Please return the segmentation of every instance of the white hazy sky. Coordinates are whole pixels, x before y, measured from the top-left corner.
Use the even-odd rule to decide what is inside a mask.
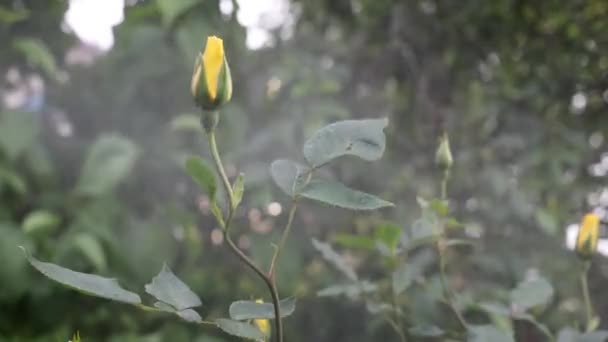
[[[121,23],[124,18],[124,0],[70,0],[70,5],[65,17],[66,25],[84,42],[96,46],[104,51],[112,47],[114,40],[112,28]],[[252,49],[258,49],[268,43],[270,37],[267,30],[279,27],[286,21],[289,15],[289,0],[238,0],[239,10],[237,17],[240,23],[248,29],[247,46]],[[231,2],[227,0],[222,0],[222,11],[231,11]]]
[[[108,50],[113,45],[114,41],[112,27],[122,22],[124,18],[123,10],[124,6],[124,0],[71,0],[70,5],[65,16],[65,20],[71,30],[84,42],[98,47],[103,50]]]

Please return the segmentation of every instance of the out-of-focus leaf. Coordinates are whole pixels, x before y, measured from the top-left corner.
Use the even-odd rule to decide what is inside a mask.
[[[489,313],[506,316],[510,316],[511,312],[509,308],[503,304],[491,302],[484,302],[486,303],[481,303],[477,306],[485,311]]]
[[[48,75],[53,78],[56,78],[59,70],[58,69],[55,57],[44,42],[38,39],[28,38],[19,38],[14,43],[14,48],[23,54],[28,62],[33,66],[38,67]]]
[[[333,285],[318,291],[317,294],[320,297],[332,297],[339,296],[343,295],[351,298],[355,298],[362,294],[377,292],[378,288],[376,285],[367,281],[361,281],[356,283],[337,285]]]
[[[449,209],[447,201],[439,199],[433,199],[428,202],[428,204],[429,208],[435,212],[439,217],[445,217],[449,214]]]
[[[76,235],[73,240],[74,246],[100,271],[104,271],[107,265],[105,253],[102,246],[97,238],[92,235],[88,233],[83,232]]]
[[[424,337],[438,337],[444,335],[445,333],[442,329],[434,325],[418,325],[408,329],[408,331],[411,335],[415,336]]]
[[[46,210],[35,210],[37,211],[30,212],[24,219],[22,223],[22,228],[25,233],[32,235],[46,235],[55,230],[59,226],[61,219],[58,215],[50,211]]]
[[[579,338],[579,342],[606,342],[608,339],[608,331],[604,330],[600,330],[602,331],[597,331],[580,334],[582,335]]]
[[[0,269],[0,301],[5,303],[21,297],[25,293],[32,290],[24,286],[24,284],[32,284],[32,280],[30,276],[30,269],[27,260],[17,251],[16,246],[23,245],[29,245],[33,242],[17,227],[6,221],[0,223],[0,259],[2,263]]]
[[[13,171],[6,168],[0,167],[0,191],[3,186],[7,186],[13,191],[17,194],[21,196],[25,195],[27,192],[27,185],[24,179],[20,175]]]
[[[518,309],[525,310],[540,305],[546,304],[551,298],[554,292],[552,285],[544,278],[540,278],[519,283],[517,287],[511,291],[510,296],[512,304],[516,306]]]
[[[286,194],[293,197],[295,194],[299,192],[301,187],[305,182],[304,175],[308,172],[307,168],[292,161],[284,159],[280,159],[274,161],[271,165],[270,170],[272,178],[279,188]]]
[[[385,136],[383,130],[388,124],[388,119],[348,120],[337,122],[324,127],[319,130],[311,137],[306,141],[303,148],[304,154],[311,166],[317,167],[343,155],[354,155],[368,161],[377,160],[383,155],[385,147]]]
[[[560,331],[557,338],[557,342],[604,342],[608,340],[608,331],[602,330],[586,333],[581,333],[571,328],[565,328]]]
[[[473,241],[464,239],[450,239],[446,241],[446,246],[449,247],[457,247],[461,246],[474,247],[475,245]]]
[[[557,337],[557,342],[579,342],[579,337],[580,333],[575,330],[571,328],[563,328],[559,333]]]
[[[369,237],[351,234],[336,234],[333,238],[335,243],[347,248],[361,249],[371,251],[375,250],[375,240]]]
[[[389,249],[390,253],[395,253],[396,250],[401,238],[402,232],[402,228],[396,224],[392,222],[385,221],[381,223],[375,228],[374,233],[376,240],[380,242],[385,245]]]
[[[321,242],[313,238],[312,241],[313,246],[321,253],[322,257],[330,263],[350,279],[356,282],[358,278],[353,268],[348,264],[344,258],[333,249],[331,245],[327,243]]]
[[[554,235],[557,234],[559,225],[554,216],[549,212],[545,210],[538,209],[535,214],[536,222],[544,232],[550,235]]]
[[[351,189],[338,182],[316,179],[311,181],[300,190],[300,195],[304,197],[346,209],[357,210],[371,210],[386,207],[395,206],[392,203],[370,194]]]
[[[418,277],[422,274],[422,269],[419,264],[407,263],[403,263],[392,275],[392,288],[395,295],[399,295],[408,288],[415,280]]]
[[[14,23],[21,21],[29,17],[30,11],[26,8],[12,9],[8,9],[4,6],[0,6],[0,22],[9,26]]]
[[[265,319],[274,319],[275,317],[273,303],[257,303],[254,301],[234,301],[229,308],[230,318],[234,320]],[[280,301],[279,304],[281,313],[281,317],[286,317],[292,314],[295,310],[295,306],[296,302],[295,298],[288,298]]]
[[[97,139],[90,149],[81,172],[77,187],[76,189],[78,193],[91,196],[97,196],[102,195],[111,191],[128,176],[135,163],[139,153],[138,149],[130,140],[116,135],[111,134],[109,135],[103,135]]]
[[[425,218],[420,218],[414,222],[411,229],[411,233],[410,237],[406,242],[404,247],[408,249],[413,249],[419,246],[436,241],[437,236],[435,233],[433,223]]]
[[[126,290],[121,287],[115,279],[107,278],[96,275],[78,272],[50,263],[39,261],[28,254],[26,250],[22,247],[26,257],[32,266],[47,277],[61,284],[87,294],[117,301],[133,304],[140,304],[141,300],[138,294]]]
[[[24,155],[26,161],[28,166],[36,177],[43,179],[54,177],[55,167],[52,160],[49,150],[45,144],[32,144],[28,149]]]
[[[186,164],[186,170],[188,173],[197,184],[206,191],[210,198],[215,198],[217,187],[215,177],[211,167],[201,158],[197,156],[192,156],[187,159]]]
[[[368,300],[367,302],[366,300],[366,308],[368,312],[374,315],[380,314],[383,313],[392,312],[394,311],[393,306],[387,303],[385,303],[373,302]]]
[[[160,10],[164,26],[170,26],[174,23],[177,18],[186,13],[193,7],[199,3],[200,3],[200,0],[155,0]],[[201,45],[201,49],[203,48]]]
[[[231,335],[252,340],[264,340],[265,336],[258,328],[250,324],[238,321],[231,320],[227,319],[216,319],[215,322],[221,330]]]
[[[215,176],[210,166],[201,158],[197,156],[190,156],[186,162],[186,171],[190,176],[200,187],[206,191],[209,197],[211,211],[222,226],[224,225],[222,213],[216,202],[217,186]]]
[[[39,129],[39,124],[36,120],[33,113],[14,111],[8,111],[0,114],[0,149],[2,149],[10,159],[15,159],[21,155],[35,142]]]
[[[200,298],[184,283],[180,279],[175,276],[165,263],[160,273],[153,278],[150,284],[145,284],[145,291],[160,301],[169,304],[179,311],[181,311],[202,305]]]
[[[185,61],[187,64],[194,63],[194,58],[200,53],[203,48],[204,40],[204,32],[213,32],[214,23],[206,20],[191,20],[185,25],[175,25],[174,30],[175,30],[174,34],[177,51],[179,51],[180,55],[185,57]],[[168,2],[172,0],[164,0]],[[228,116],[232,118],[232,115]]]
[[[486,342],[490,341],[495,342],[515,342],[514,338],[512,333],[507,333],[498,329],[491,325],[468,325],[468,335],[467,342]]]
[[[585,331],[590,332],[592,332],[596,330],[600,325],[601,321],[599,316],[592,316],[594,317],[590,318],[587,324],[587,326]]]
[[[425,271],[429,265],[435,264],[435,260],[436,256],[434,252],[430,250],[423,250],[408,259],[407,263],[402,263],[392,275],[391,283],[393,292],[396,296],[409,288],[413,283],[417,279],[423,276]]]
[[[445,227],[449,229],[465,228],[464,227],[466,226],[464,224],[453,218],[448,218],[445,222]]]
[[[180,114],[171,120],[170,125],[171,130],[180,132],[183,131],[189,131],[199,133],[204,131],[201,125],[201,121],[200,115],[192,114]]]

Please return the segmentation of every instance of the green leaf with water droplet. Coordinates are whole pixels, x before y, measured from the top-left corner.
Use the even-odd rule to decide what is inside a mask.
[[[383,130],[388,124],[388,119],[385,118],[381,119],[347,120],[337,122],[324,127],[313,134],[305,143],[303,149],[304,154],[311,166],[316,167],[320,166],[336,158],[346,155],[353,155],[368,161],[378,160],[383,154],[385,149],[385,136]]]

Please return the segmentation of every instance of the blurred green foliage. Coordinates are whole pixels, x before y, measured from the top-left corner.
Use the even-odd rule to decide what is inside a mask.
[[[270,48],[247,50],[245,29],[238,23],[237,12],[221,15],[218,1],[186,0],[139,1],[125,8],[125,20],[115,28],[116,45],[89,65],[69,63],[67,57],[80,43],[61,27],[68,2],[61,0],[6,0],[0,2],[0,94],[3,98],[25,86],[32,75],[42,75],[44,92],[25,87],[28,99],[16,108],[0,107],[0,341],[64,341],[78,329],[85,341],[229,341],[225,335],[186,324],[159,314],[150,315],[61,288],[32,271],[16,246],[22,245],[42,259],[74,269],[118,278],[127,289],[142,288],[166,262],[203,300],[204,317],[224,317],[230,302],[247,292],[262,298],[265,289],[232,256],[212,241],[215,223],[203,197],[184,172],[185,155],[207,151],[188,90],[193,60],[209,34],[223,37],[235,81],[233,101],[223,110],[219,141],[230,169],[247,173],[247,191],[237,221],[239,241],[261,263],[270,261],[269,242],[275,241],[286,215],[276,217],[265,211],[268,203],[288,201],[271,182],[268,167],[273,159],[301,155],[301,144],[318,128],[340,119],[389,117],[386,157],[371,165],[350,158],[328,168],[326,174],[392,201],[397,208],[361,214],[304,203],[281,265],[281,293],[299,295],[297,312],[286,320],[286,341],[371,341],[396,338],[389,326],[358,301],[315,297],[318,290],[342,282],[320,259],[309,237],[336,242],[352,268],[371,282],[389,278],[395,227],[408,231],[425,228],[416,197],[431,198],[438,196],[438,176],[433,167],[437,137],[445,130],[450,132],[454,161],[449,190],[451,215],[464,225],[459,234],[477,237],[474,247],[456,247],[449,251],[449,277],[463,303],[527,301],[513,292],[531,275],[539,274],[553,285],[554,294],[547,305],[533,308],[535,317],[553,331],[575,326],[583,314],[578,285],[577,260],[563,245],[566,225],[577,222],[583,211],[602,204],[598,199],[607,174],[590,172],[606,150],[608,46],[604,35],[608,28],[608,5],[604,0],[565,1],[335,0],[292,0],[293,25],[289,39],[277,28]],[[418,265],[390,283],[412,292],[409,296],[415,317],[445,327],[455,323],[435,300],[441,292],[434,257],[422,251],[409,261]],[[601,328],[607,328],[608,298],[602,290],[608,274],[601,263],[594,263],[590,285]],[[529,319],[515,320],[516,341],[538,341],[544,337]],[[507,324],[499,305],[484,305],[494,324]],[[352,293],[353,289],[333,288],[334,293]],[[572,332],[565,329],[559,336],[567,341]],[[471,318],[488,324],[471,309]],[[479,328],[479,336],[492,333],[489,329]]]

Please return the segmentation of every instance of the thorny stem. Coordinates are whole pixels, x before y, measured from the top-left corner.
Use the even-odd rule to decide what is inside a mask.
[[[465,330],[467,327],[467,323],[463,316],[454,303],[454,294],[446,279],[446,267],[444,239],[443,238],[444,234],[442,230],[436,244],[439,261],[440,280],[446,302],[461,325]],[[441,198],[443,201],[447,201],[447,185],[449,177],[449,169],[444,169],[443,176],[441,182]]]
[[[283,341],[282,322],[280,310],[280,301],[277,288],[272,279],[265,274],[253,261],[238,248],[228,234],[227,229],[224,232],[224,237],[232,251],[256,273],[263,280],[271,294],[272,302],[274,307],[275,321],[275,337],[276,341],[281,342]]]
[[[214,132],[219,118],[218,112],[203,113],[203,126],[207,134],[209,145],[216,169],[221,179],[229,200],[228,213],[223,232],[224,238],[233,253],[262,279],[268,288],[271,295],[274,308],[275,318],[275,338],[276,342],[283,342],[283,332],[282,321],[280,311],[280,301],[277,288],[271,277],[267,275],[254,263],[252,259],[245,254],[234,242],[230,237],[229,232],[234,214],[237,205],[234,199],[234,192],[224,169],[217,146]]]
[[[586,330],[589,331],[590,325],[593,315],[593,311],[590,298],[588,282],[588,273],[591,265],[590,261],[585,261],[582,268],[581,277],[580,277],[583,296],[584,300],[586,320]]]

